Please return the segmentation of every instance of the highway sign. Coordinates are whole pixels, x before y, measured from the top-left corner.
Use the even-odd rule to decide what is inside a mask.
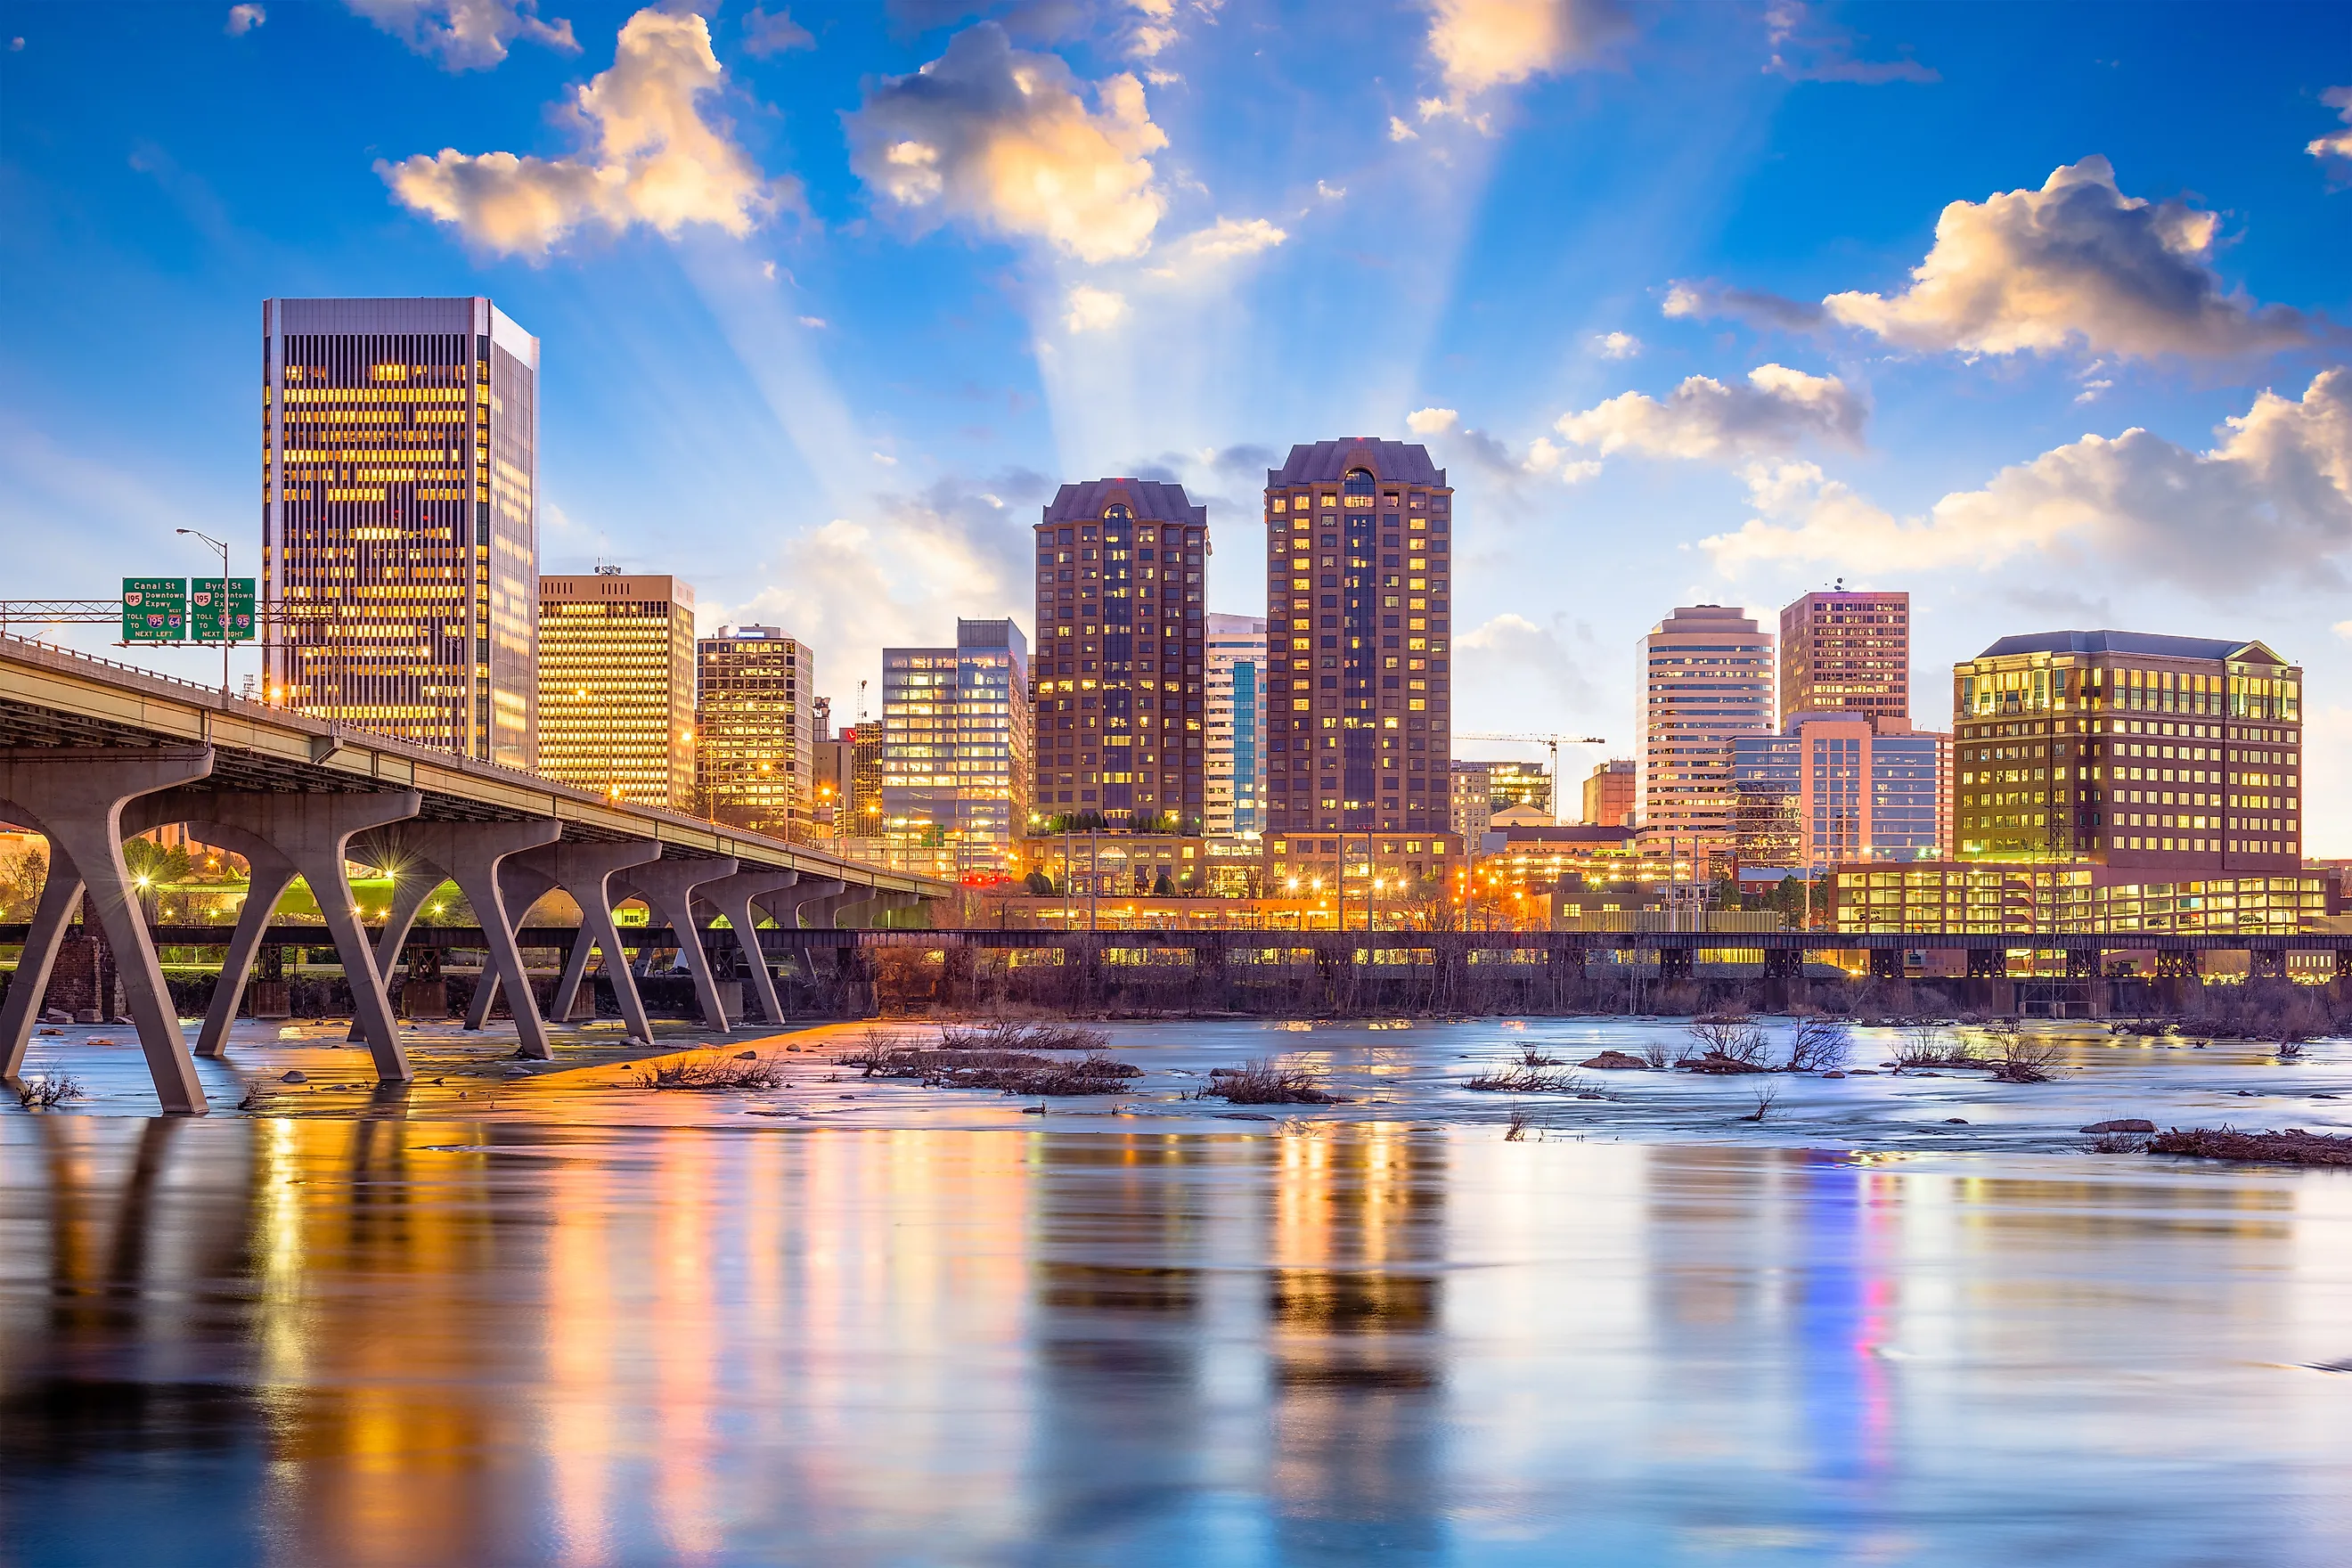
[[[189,640],[199,643],[253,640],[255,633],[255,580],[250,578],[228,578],[226,610],[230,625],[226,638],[222,628],[222,579],[198,578],[189,584]]]
[[[121,632],[125,643],[175,643],[186,640],[188,585],[185,578],[123,578],[121,588]]]

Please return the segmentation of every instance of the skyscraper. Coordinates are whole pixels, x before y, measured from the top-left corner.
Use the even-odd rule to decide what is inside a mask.
[[[1735,736],[1769,731],[1774,727],[1772,638],[1739,609],[1717,605],[1678,607],[1641,640],[1643,695],[1637,783],[1642,832],[1727,846],[1733,829],[1730,742]]]
[[[1933,861],[1943,854],[1948,738],[1855,712],[1794,714],[1784,731],[1737,735],[1730,742],[1735,836],[1740,867],[1790,869],[1812,877],[1841,864],[1868,860]]]
[[[1192,505],[1180,485],[1126,478],[1064,484],[1035,526],[1038,644],[1034,681],[1036,754],[1034,798],[1040,816],[1100,816],[1108,828],[1200,834],[1205,807],[1203,576],[1208,541],[1206,508]]]
[[[1287,666],[1269,679],[1269,795],[1274,826],[1297,830],[1445,830],[1450,750],[1449,596],[1452,490],[1422,446],[1360,437],[1297,446],[1267,479],[1269,654],[1280,643]]]
[[[541,577],[539,584],[538,689],[538,769],[544,776],[622,800],[692,812],[696,797],[694,594],[690,586],[674,576],[623,574],[615,568],[600,568],[593,575]]]
[[[2063,631],[2006,637],[1954,668],[1956,803],[1954,834],[1958,858],[2035,862],[2071,861],[2168,874],[2290,874],[2301,865],[2303,671],[2258,641],[2104,631]]]
[[[500,765],[530,769],[536,757],[538,342],[484,297],[437,299],[274,299],[264,301],[263,601],[269,609],[264,667],[270,695],[304,711]]]
[[[1267,650],[1266,622],[1261,617],[1211,614],[1206,619],[1206,832],[1211,837],[1257,837],[1262,827],[1265,674]]]
[[[1905,723],[1909,721],[1909,595],[1903,592],[1869,593],[1840,589],[1807,594],[1780,612],[1780,713],[1785,721],[1801,713],[1845,710]]]
[[[946,874],[971,872],[1007,873],[1017,859],[1017,843],[1027,832],[1031,745],[1027,644],[1014,621],[959,619],[954,647],[885,648],[880,790],[882,834],[897,863]]]
[[[718,822],[786,837],[811,822],[814,804],[814,661],[812,650],[773,626],[748,626],[720,630],[698,643],[697,756],[700,812]]]

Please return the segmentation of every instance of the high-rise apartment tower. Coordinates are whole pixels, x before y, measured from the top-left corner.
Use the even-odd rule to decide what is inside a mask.
[[[1265,710],[1266,622],[1261,617],[1211,614],[1206,620],[1206,786],[1205,832],[1212,837],[1256,837],[1263,826],[1263,792]]]
[[[264,301],[263,584],[266,682],[271,698],[313,714],[499,765],[530,769],[536,760],[538,342],[483,297],[440,299],[274,299]]]
[[[698,791],[702,813],[717,822],[783,837],[812,823],[814,803],[814,662],[812,649],[772,626],[726,626],[698,643]]]
[[[1268,793],[1272,829],[1446,832],[1449,805],[1452,490],[1424,447],[1371,437],[1295,445],[1285,466],[1268,471],[1266,492],[1269,664]]]
[[[1902,592],[1870,593],[1841,590],[1810,593],[1784,608],[1780,616],[1780,712],[1784,721],[1807,712],[1857,711],[1870,718],[1909,722],[1909,595]]]
[[[696,799],[695,601],[691,586],[673,576],[628,574],[601,568],[591,575],[541,577],[539,584],[538,685],[538,771],[547,777],[624,801],[691,812]]]
[[[1201,834],[1206,805],[1203,580],[1209,545],[1206,508],[1192,505],[1180,485],[1128,478],[1064,484],[1035,526],[1038,644],[1033,667],[1036,752],[1034,798],[1040,817],[1098,817],[1110,828]]]
[[[1774,727],[1772,637],[1737,607],[1698,605],[1677,608],[1641,640],[1639,656],[1643,668],[1642,749],[1636,760],[1641,830],[1676,838],[1727,843],[1733,827],[1730,742],[1734,736],[1769,731]]]

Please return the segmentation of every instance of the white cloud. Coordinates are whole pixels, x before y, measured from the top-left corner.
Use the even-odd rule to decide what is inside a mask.
[[[1192,233],[1182,241],[1181,248],[1200,260],[1213,262],[1251,256],[1283,244],[1288,237],[1286,231],[1263,217],[1239,220],[1219,216],[1211,227]]]
[[[2082,384],[2084,388],[2074,400],[2078,405],[2089,404],[2095,401],[2105,392],[2112,389],[2114,383],[2111,379],[2099,378],[2086,381]]]
[[[1117,74],[1093,85],[1091,110],[1070,68],[1056,56],[1014,50],[1002,26],[986,21],[951,37],[942,56],[908,76],[884,79],[848,118],[853,169],[899,209],[929,222],[953,217],[999,234],[1045,241],[1063,253],[1091,263],[1132,257],[1145,250],[1167,205],[1150,159],[1168,140],[1150,118],[1141,84],[1131,74]]]
[[[227,35],[233,37],[242,36],[262,26],[267,20],[266,9],[259,4],[238,4],[230,6],[225,29]]]
[[[2352,558],[2352,371],[2336,368],[2319,373],[2298,401],[2264,390],[2212,449],[2196,453],[2137,427],[2111,438],[2092,435],[2002,471],[1981,489],[1946,495],[1925,516],[1898,519],[1806,464],[1753,465],[1744,473],[1758,514],[1735,531],[1700,542],[1722,571],[1787,562],[1832,562],[1856,572],[1973,567],[1988,571],[2029,557],[2044,572],[2095,570],[2112,577],[2160,580],[2215,597],[2262,585],[2341,586]]]
[[[1549,710],[1538,710],[1535,728],[1549,728],[1570,714],[1597,710],[1602,698],[1581,671],[1592,666],[1599,652],[1589,626],[1570,626],[1564,616],[1555,615],[1546,626],[1512,612],[1496,616],[1456,639],[1463,689],[1484,687],[1523,692],[1537,690],[1550,699]]]
[[[1998,193],[1980,204],[1954,201],[1939,216],[1935,244],[1902,293],[1844,292],[1822,301],[1829,316],[1906,347],[1999,354],[2060,352],[2078,343],[2094,353],[2145,357],[2166,353],[2219,355],[2276,348],[2310,340],[2313,323],[2291,309],[2254,306],[2241,295],[2225,292],[2210,264],[2219,216],[2176,201],[2157,204],[2121,194],[2107,159],[2095,155],[2056,170],[2041,189]]]
[[[1408,413],[1406,421],[1409,431],[1416,435],[1433,436],[1449,432],[1456,427],[1459,422],[1458,411],[1449,408],[1428,407]]]
[[[1387,133],[1390,141],[1399,142],[1418,139],[1418,132],[1402,118],[1392,115],[1389,118]]]
[[[801,315],[796,318],[802,326],[814,330],[823,330],[828,327],[829,323],[825,318],[814,315]]]
[[[578,229],[593,226],[616,233],[643,223],[673,238],[686,224],[707,224],[741,237],[780,199],[742,149],[700,113],[698,100],[719,89],[723,80],[703,17],[647,9],[634,15],[619,32],[614,66],[577,91],[575,108],[589,144],[580,155],[551,159],[502,153],[466,154],[452,149],[376,166],[403,204],[461,229],[469,240],[493,251],[538,258]]]
[[[1347,196],[1347,187],[1335,185],[1318,178],[1316,188],[1318,198],[1328,202],[1339,202]]]
[[[814,49],[816,46],[814,37],[808,29],[793,21],[787,8],[770,15],[761,6],[756,5],[742,18],[741,30],[744,51],[757,58],[769,58],[797,49]]]
[[[1623,331],[1612,331],[1605,334],[1597,334],[1593,341],[1594,352],[1603,358],[1611,360],[1625,360],[1638,356],[1644,347],[1639,339]]]
[[[418,53],[438,54],[446,68],[457,70],[491,68],[506,58],[509,42],[520,38],[572,54],[580,50],[569,20],[542,21],[536,16],[534,0],[345,0],[352,10],[406,42]]]
[[[1107,330],[1117,324],[1129,314],[1129,303],[1125,297],[1118,292],[1081,284],[1071,288],[1066,296],[1064,323],[1071,333]]]
[[[1725,384],[1706,376],[1689,376],[1662,402],[1641,393],[1626,393],[1586,411],[1561,416],[1554,427],[1571,443],[1598,448],[1604,456],[1620,451],[1677,458],[1721,460],[1791,448],[1806,437],[1859,446],[1867,414],[1866,404],[1835,376],[1817,376],[1769,363],[1749,372],[1746,386]]]
[[[1557,474],[1565,484],[1576,485],[1602,472],[1603,463],[1594,459],[1568,460],[1569,448],[1556,445],[1547,437],[1538,437],[1531,445],[1528,455],[1523,466],[1527,471],[1538,474]]]
[[[2352,174],[2352,128],[2325,134],[2308,143],[2305,150],[2308,154],[2326,163],[2336,160],[2344,164],[2346,173]],[[2330,88],[2320,95],[2323,104],[2340,110],[2339,119],[2348,127],[2352,127],[2352,86]]]
[[[1622,0],[1430,0],[1432,19],[1426,43],[1440,68],[1449,97],[1423,104],[1423,119],[1441,112],[1463,113],[1466,100],[1481,92],[1597,62],[1612,45],[1633,33],[1633,22]]]

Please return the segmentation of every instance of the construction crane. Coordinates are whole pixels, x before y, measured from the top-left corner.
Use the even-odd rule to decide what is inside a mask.
[[[1541,745],[1549,750],[1554,825],[1561,823],[1562,782],[1559,766],[1559,753],[1562,744],[1608,745],[1605,738],[1594,736],[1571,737],[1557,733],[1467,733],[1456,732],[1455,740],[1494,742]]]

